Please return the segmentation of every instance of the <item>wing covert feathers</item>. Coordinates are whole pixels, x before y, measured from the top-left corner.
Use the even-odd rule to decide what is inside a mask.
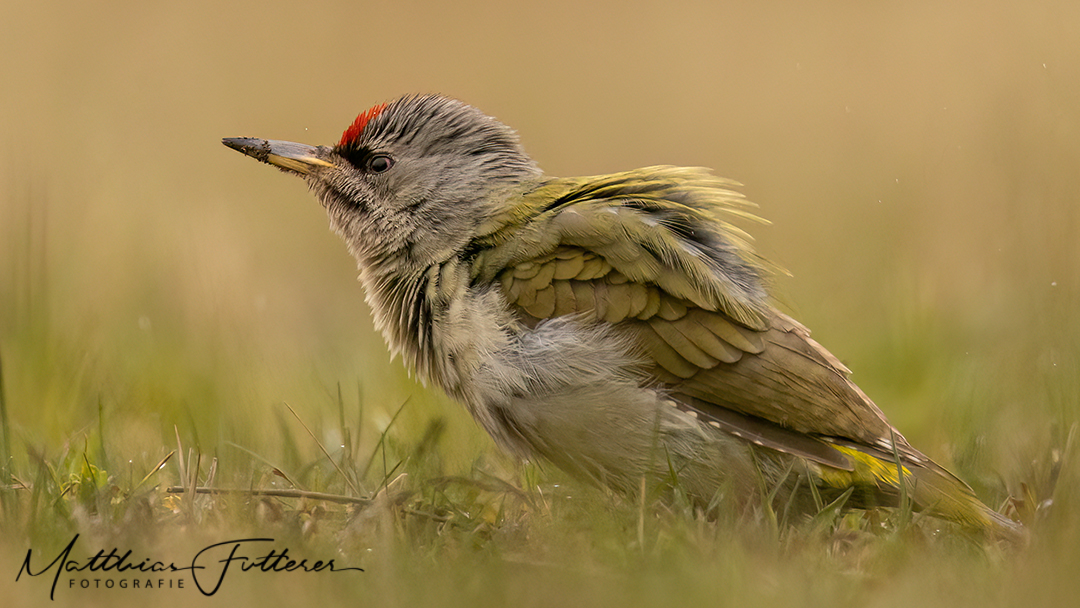
[[[752,205],[731,188],[736,183],[718,178],[699,168],[652,167],[603,177],[550,180],[520,201],[520,207],[531,211],[523,218],[505,214],[481,227],[481,235],[471,245],[478,251],[473,262],[475,281],[494,281],[502,272],[513,269],[514,280],[535,278],[532,265],[548,266],[561,277],[592,280],[607,276],[615,269],[628,282],[654,285],[674,298],[683,299],[702,309],[721,312],[746,328],[765,329],[769,307],[764,282],[767,265],[752,251],[746,234],[725,220],[731,217],[755,218],[747,209]],[[612,276],[606,283],[618,284],[620,276]]]

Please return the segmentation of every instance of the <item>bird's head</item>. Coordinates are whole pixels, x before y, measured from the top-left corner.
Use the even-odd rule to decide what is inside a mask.
[[[247,155],[303,177],[328,211],[332,228],[341,235],[361,265],[389,262],[419,269],[448,258],[467,244],[482,224],[541,177],[541,172],[522,148],[513,130],[469,105],[439,95],[409,96],[361,112],[335,146],[315,146],[271,140],[240,138],[222,140],[224,144]]]

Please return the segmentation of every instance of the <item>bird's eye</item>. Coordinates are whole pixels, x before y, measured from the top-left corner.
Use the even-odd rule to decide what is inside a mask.
[[[382,173],[390,169],[394,163],[392,158],[388,155],[382,154],[372,156],[367,162],[366,165],[367,170],[373,173]]]

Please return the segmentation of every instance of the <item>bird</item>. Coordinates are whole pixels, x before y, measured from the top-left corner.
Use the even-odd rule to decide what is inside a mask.
[[[757,220],[755,208],[739,191],[739,184],[699,167],[653,166],[607,175],[563,178],[546,175],[525,151],[515,130],[462,101],[437,94],[414,94],[376,105],[358,115],[332,147],[256,138],[225,138],[224,145],[305,180],[355,260],[374,322],[390,349],[423,383],[434,385],[464,406],[501,449],[523,459],[545,460],[574,477],[632,496],[645,480],[666,480],[700,506],[728,503],[740,509],[760,508],[770,497],[810,513],[823,497],[841,499],[845,507],[868,509],[902,504],[993,538],[1016,538],[1023,526],[983,504],[967,484],[912,446],[850,377],[850,371],[797,321],[775,307],[768,290],[777,269],[756,252],[739,222]]]

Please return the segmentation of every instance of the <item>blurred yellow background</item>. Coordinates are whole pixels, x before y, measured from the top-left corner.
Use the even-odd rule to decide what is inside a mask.
[[[945,461],[985,458],[978,446],[1001,455],[981,464],[1006,475],[1077,417],[1080,281],[1080,7],[1077,2],[690,2],[207,2],[8,3],[0,30],[0,341],[12,429],[32,442],[67,438],[108,412],[115,443],[157,457],[175,425],[205,445],[258,442],[285,400],[310,417],[330,416],[337,383],[351,396],[360,384],[368,407],[391,412],[408,397],[442,408],[442,399],[416,388],[373,331],[352,262],[301,182],[244,159],[218,142],[222,136],[251,136],[331,144],[359,111],[407,92],[440,92],[465,100],[518,129],[527,149],[551,175],[596,174],[652,164],[704,165],[741,182],[771,226],[749,226],[762,252],[794,275],[777,281],[777,298],[851,367],[858,381],[915,444]],[[456,410],[450,427],[483,449],[487,440]],[[970,434],[968,448],[949,445],[959,428]]]
[[[5,2],[0,19],[0,470],[12,477],[0,481],[0,571],[13,582],[26,550],[65,546],[73,533],[170,559],[235,534],[281,536],[319,509],[326,514],[318,557],[361,546],[342,561],[370,568],[358,579],[236,578],[223,601],[395,605],[585,605],[607,597],[609,604],[746,605],[1071,605],[1077,596],[1080,526],[1075,455],[1067,440],[1080,415],[1080,3],[1072,1],[591,2],[390,1],[282,2],[45,2]],[[353,262],[302,183],[221,146],[221,137],[251,136],[329,145],[368,106],[416,92],[439,92],[463,99],[517,129],[530,153],[553,175],[598,174],[654,164],[702,165],[739,182],[772,225],[748,225],[762,254],[792,272],[776,279],[776,298],[855,372],[853,377],[916,447],[957,472],[995,509],[1009,493],[1024,497],[1034,538],[1030,550],[1009,557],[944,541],[935,547],[864,524],[883,539],[876,550],[845,528],[821,543],[781,530],[777,542],[731,542],[721,526],[686,535],[661,517],[629,524],[606,505],[552,497],[563,477],[549,468],[544,486],[500,456],[462,408],[412,382],[373,330]],[[286,519],[273,524],[258,501],[166,497],[164,488],[183,480],[178,456],[155,474],[155,465],[179,444],[202,483],[234,488],[290,487],[366,496],[404,469],[423,498],[417,512],[397,518],[388,546],[340,537],[345,508],[282,501]],[[494,527],[486,523],[503,499],[462,499],[432,480],[455,474],[486,481],[488,473],[526,488],[550,510],[507,510]],[[63,590],[60,601],[146,604],[150,593]],[[43,602],[51,574],[0,592],[27,606]],[[363,489],[347,488],[337,462],[351,466]],[[282,404],[290,404],[316,438],[312,440]]]

